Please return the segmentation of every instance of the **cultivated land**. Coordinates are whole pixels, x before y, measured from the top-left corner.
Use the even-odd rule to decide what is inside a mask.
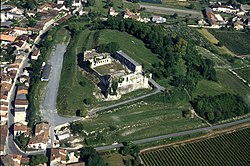
[[[208,41],[214,45],[214,49],[215,47],[217,51],[218,50],[219,53],[223,54],[227,54],[234,55],[234,53],[232,52],[225,46],[220,47],[216,45],[221,40],[217,39],[217,35],[216,37],[212,34],[206,29],[197,29],[197,31],[201,33]]]
[[[159,165],[192,165],[196,164],[201,165],[247,165],[250,161],[249,155],[250,155],[249,147],[250,145],[250,127],[239,131],[209,139],[188,144],[184,145],[176,146],[168,148],[141,154],[141,158],[143,162],[146,166]]]
[[[196,118],[192,119],[182,117],[182,111],[190,107],[189,103],[184,101],[173,104],[168,103],[166,96],[160,95],[154,95],[138,102],[131,104],[128,106],[124,106],[98,114],[97,117],[93,117],[84,121],[75,123],[81,123],[88,135],[82,134],[82,136],[86,138],[86,143],[89,145],[93,145],[95,146],[103,144],[111,144],[116,142],[120,142],[128,140],[136,140],[149,137],[171,133],[201,127],[206,125],[200,119]]]
[[[242,32],[228,31],[214,30],[210,29],[209,32],[213,34],[220,42],[230,50],[236,54],[239,55],[245,55],[250,54],[250,49],[249,45],[250,41],[250,35],[246,33]]]

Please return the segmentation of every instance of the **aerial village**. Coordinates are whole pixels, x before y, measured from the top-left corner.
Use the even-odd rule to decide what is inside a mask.
[[[5,29],[0,33],[1,47],[1,71],[0,75],[1,83],[1,105],[0,109],[1,127],[0,153],[3,165],[26,165],[30,159],[16,154],[6,155],[6,143],[9,138],[8,133],[9,127],[13,128],[14,137],[19,136],[31,138],[26,146],[29,151],[34,151],[45,150],[51,143],[50,132],[50,125],[46,122],[39,123],[33,128],[28,127],[27,119],[27,110],[30,104],[27,96],[29,92],[30,83],[32,82],[32,72],[30,62],[38,60],[39,56],[42,56],[39,49],[36,45],[41,39],[42,35],[48,31],[51,27],[59,25],[73,16],[78,11],[80,15],[86,13],[81,9],[82,3],[86,3],[86,1],[74,0],[72,9],[66,8],[63,0],[58,0],[57,3],[46,3],[35,10],[37,11],[26,11],[25,15],[23,10],[11,5],[1,5],[1,27]],[[104,100],[117,100],[124,94],[143,88],[151,88],[149,84],[151,78],[151,74],[143,72],[142,65],[133,60],[121,50],[112,54],[106,53],[99,53],[95,49],[84,51],[84,62],[90,64],[90,68],[93,70],[100,80],[100,94],[95,94],[97,98]],[[205,7],[204,18],[199,20],[196,26],[208,28],[218,28],[231,26],[237,30],[244,30],[244,28],[250,26],[249,5],[233,6],[226,6],[220,3],[211,3],[210,7]],[[59,149],[60,145],[60,141],[71,136],[68,129],[56,130],[57,138],[53,143],[53,147],[51,150],[50,159],[51,165],[56,165],[59,163],[62,165],[82,165],[85,163],[79,163],[79,154],[76,152],[69,152],[64,149]],[[151,21],[158,24],[165,23],[167,19],[158,15],[151,18],[142,18],[139,12],[133,12],[127,9],[123,13],[123,18],[128,18],[147,23]],[[27,16],[35,18],[38,14],[40,19],[33,28],[27,25],[22,27],[17,26],[13,26],[13,20],[18,20]],[[51,68],[49,64],[41,63],[41,81],[48,81]],[[114,17],[120,14],[111,7],[109,10],[109,15]],[[226,13],[230,18],[221,16],[221,13]],[[110,66],[109,70],[103,70],[103,66]],[[14,117],[14,122],[10,121],[10,116]],[[6,58],[2,54],[7,54],[10,58]]]
[[[34,61],[38,60],[39,56],[42,56],[37,45],[41,39],[42,35],[48,31],[52,27],[60,24],[72,17],[76,11],[82,13],[81,7],[84,1],[74,0],[71,8],[66,8],[63,1],[59,1],[56,3],[46,3],[38,7],[37,10],[31,11],[24,11],[24,10],[12,5],[1,5],[1,32],[0,36],[1,46],[1,71],[0,76],[1,84],[1,101],[0,114],[1,132],[0,147],[1,163],[4,165],[26,165],[30,163],[30,158],[15,154],[6,155],[6,145],[9,138],[8,133],[9,127],[13,129],[14,137],[21,136],[21,137],[30,138],[26,148],[30,151],[34,151],[45,150],[50,141],[49,137],[50,127],[48,123],[44,122],[37,124],[32,128],[28,127],[27,119],[27,110],[30,104],[27,96],[29,92],[32,72],[30,61]],[[69,153],[63,149],[52,149],[50,159],[52,166],[62,162],[62,165],[66,165],[66,158],[70,158],[67,163],[74,162],[72,163],[78,162],[78,158],[73,153]],[[34,26],[30,27],[29,23],[19,26],[15,26],[14,22],[27,19],[25,18],[27,17],[31,18],[39,16],[39,20]],[[50,69],[51,65],[43,63],[41,66],[41,81],[48,81]],[[10,116],[13,116],[14,121],[10,121]],[[16,144],[13,146],[20,146]]]

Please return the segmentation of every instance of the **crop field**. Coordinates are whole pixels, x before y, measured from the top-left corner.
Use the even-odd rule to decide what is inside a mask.
[[[246,67],[248,68],[245,68],[234,70],[235,72],[249,83],[250,83],[250,67]]]
[[[153,166],[176,165],[249,165],[250,161],[250,149],[249,151],[250,143],[250,128],[246,128],[248,129],[243,129],[239,131],[212,138],[196,142],[183,145],[176,146],[149,152],[143,153],[140,155],[144,165],[147,166]]]
[[[122,32],[114,30],[104,30],[100,31],[100,36],[98,42],[100,44],[108,43],[111,42],[115,42],[119,43],[121,49],[132,58],[139,63],[144,67],[147,69],[151,68],[152,67],[151,64],[154,63],[158,62],[160,60],[157,58],[157,54],[153,54],[149,49],[145,47],[144,43],[140,40],[125,32]]]
[[[245,55],[250,54],[250,49],[249,45],[250,41],[250,35],[242,32],[233,32],[229,31],[213,30],[209,30],[209,32],[213,34],[220,42],[230,50],[236,54],[241,55]]]
[[[87,119],[81,122],[75,122],[82,125],[85,133],[78,133],[82,136],[85,137],[87,146],[88,145],[96,146],[104,144],[111,144],[117,142],[121,142],[131,140],[135,140],[155,136],[172,133],[185,130],[206,126],[207,125],[197,118],[189,119],[191,118],[184,118],[181,111],[189,107],[189,103],[183,104],[184,103],[171,104],[164,101],[164,96],[160,95],[155,95],[145,99],[135,103],[124,106],[98,114],[97,116],[90,119]]]

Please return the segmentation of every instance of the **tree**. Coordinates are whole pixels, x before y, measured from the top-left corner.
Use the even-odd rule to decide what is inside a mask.
[[[68,8],[72,6],[73,0],[64,0],[65,7],[67,7]]]
[[[43,164],[48,162],[48,158],[46,156],[42,155],[35,155],[37,156],[32,156],[31,159],[31,163],[30,161],[31,166],[36,166],[40,164]]]
[[[88,113],[88,111],[85,107],[84,109],[81,109],[80,112],[80,116],[82,117],[86,117]]]

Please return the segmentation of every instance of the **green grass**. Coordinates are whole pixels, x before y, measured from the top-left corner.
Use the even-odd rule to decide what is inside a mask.
[[[249,155],[250,155],[249,147],[250,145],[250,127],[239,131],[212,138],[192,143],[176,146],[171,147],[163,149],[160,149],[156,151],[147,152],[140,155],[143,162],[145,166],[160,165],[247,165],[250,161]]]
[[[116,62],[117,61],[114,61],[110,64],[104,65],[96,67],[93,69],[95,70],[102,75],[106,75],[107,74],[112,73],[112,70],[117,71],[121,70],[125,70],[121,64]]]
[[[250,49],[249,45],[250,41],[250,35],[246,33],[242,32],[230,31],[212,30],[210,28],[209,32],[213,34],[216,38],[217,39],[225,46],[230,50],[236,54],[241,55],[250,54]]]
[[[250,67],[248,67],[246,68],[234,70],[235,72],[249,83],[250,83]]]
[[[214,96],[219,94],[228,92],[228,90],[220,84],[216,82],[206,80],[202,80],[198,82],[196,90],[192,93],[192,97],[194,97],[194,98],[198,96],[198,95],[202,96],[203,95]]]
[[[246,85],[240,80],[235,76],[227,70],[223,69],[217,69],[216,71],[217,73],[218,83],[222,85],[225,89],[232,93],[237,94],[238,94],[243,97],[243,98],[248,105],[250,105],[250,88]]]
[[[168,103],[164,96],[160,95],[155,95],[141,101],[114,109],[115,110],[106,111],[98,115],[97,117],[85,120],[79,123],[84,126],[84,130],[89,133],[94,132],[96,134],[90,134],[86,136],[88,145],[111,144],[115,142],[121,142],[131,140],[135,140],[155,136],[177,132],[181,131],[200,127],[205,125],[201,120],[196,118],[192,119],[184,118],[182,116],[182,110],[190,107],[189,103],[185,102],[173,104]],[[101,135],[102,139],[98,141],[92,141]],[[85,133],[78,133],[83,135]]]
[[[135,158],[130,155],[128,155],[124,156],[116,152],[116,153],[102,155],[101,157],[102,157],[105,163],[109,164],[109,166],[123,166],[124,164],[124,162],[122,161],[126,160],[133,159]]]
[[[102,44],[111,42],[115,42],[119,43],[121,49],[132,58],[139,63],[142,64],[145,69],[147,69],[151,68],[152,63],[155,63],[159,61],[156,54],[153,54],[149,49],[145,47],[144,43],[140,40],[125,32],[122,32],[114,30],[104,30],[100,31],[100,37],[98,41],[99,44]]]

